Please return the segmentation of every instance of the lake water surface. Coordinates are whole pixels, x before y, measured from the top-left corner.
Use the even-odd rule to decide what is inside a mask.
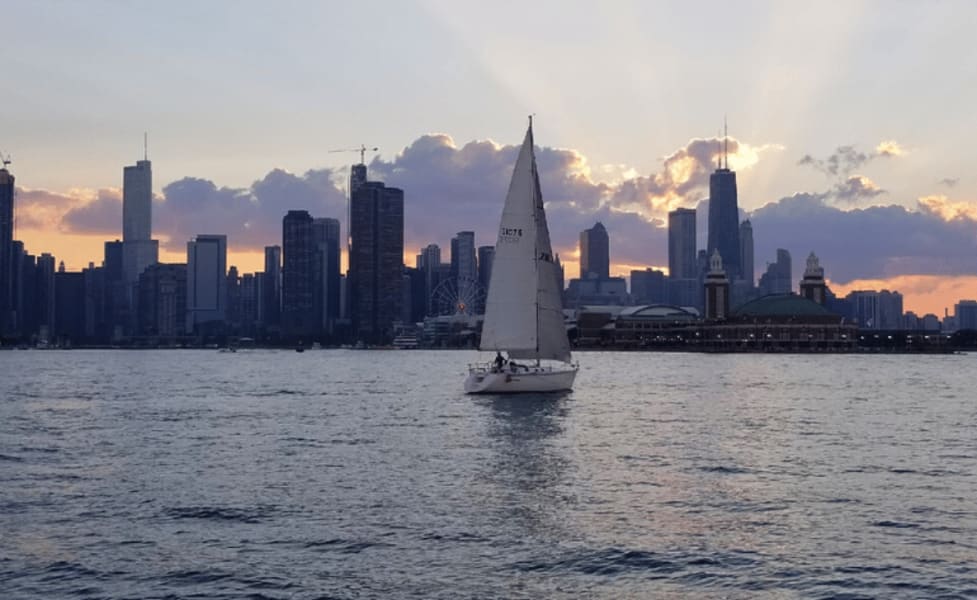
[[[574,393],[536,397],[465,396],[461,385],[474,352],[392,351],[78,351],[0,351],[0,598],[746,598],[763,597],[860,598],[977,598],[977,356],[723,355],[640,353],[579,353],[581,368]]]

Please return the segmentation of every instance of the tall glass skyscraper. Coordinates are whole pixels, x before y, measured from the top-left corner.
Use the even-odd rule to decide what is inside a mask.
[[[187,243],[187,332],[194,332],[196,328],[206,323],[221,323],[225,320],[227,311],[227,280],[226,275],[227,237],[223,235],[198,235],[196,239]]]
[[[494,246],[482,246],[478,248],[478,280],[482,287],[487,292],[490,282],[495,250]]]
[[[283,333],[287,336],[298,336],[311,335],[317,331],[317,321],[314,315],[314,284],[315,248],[312,229],[313,219],[306,210],[290,210],[283,219],[282,315],[282,323]]]
[[[280,325],[281,307],[281,279],[282,251],[281,246],[265,246],[264,251],[264,271],[261,280],[260,291],[262,300],[258,317],[266,327],[274,327]]]
[[[431,315],[435,314],[435,309],[432,296],[434,290],[440,282],[441,272],[441,258],[440,247],[436,244],[430,244],[423,249],[418,257],[417,267],[422,273],[424,280],[425,315]]]
[[[668,244],[669,278],[674,279],[694,279],[698,278],[696,239],[696,209],[679,208],[668,213]]]
[[[580,233],[580,279],[594,278],[609,279],[609,238],[606,228],[599,222],[589,229]]]
[[[135,316],[136,292],[140,274],[149,266],[158,263],[158,241],[152,240],[152,179],[151,162],[147,159],[138,162],[133,166],[124,167],[123,180],[123,264],[130,317],[128,325],[131,332],[134,328],[135,324],[131,317]]]
[[[123,242],[151,240],[152,175],[150,160],[137,161],[136,165],[124,167],[123,190]]]
[[[314,296],[315,314],[324,333],[331,334],[335,324],[340,316],[340,222],[333,218],[315,218],[312,225],[313,240],[315,247],[315,285]]]
[[[0,334],[8,333],[14,326],[12,314],[13,304],[13,278],[14,261],[13,254],[14,192],[14,177],[5,167],[0,170]]]
[[[739,221],[736,176],[728,167],[728,159],[725,165],[720,159],[719,167],[710,177],[710,188],[707,255],[711,257],[714,250],[718,250],[727,276],[731,281],[742,277],[742,267],[740,263]]]
[[[451,267],[452,275],[457,279],[475,280],[477,276],[476,254],[475,243],[475,234],[471,231],[460,231],[451,241]]]
[[[740,263],[742,279],[752,288],[755,284],[754,261],[754,245],[752,225],[748,219],[740,224],[739,238],[740,246]]]
[[[360,184],[351,195],[350,207],[349,304],[354,334],[359,340],[369,343],[388,343],[394,337],[393,324],[402,316],[403,292],[404,209],[404,192],[397,188],[386,187],[383,183],[368,181]]]

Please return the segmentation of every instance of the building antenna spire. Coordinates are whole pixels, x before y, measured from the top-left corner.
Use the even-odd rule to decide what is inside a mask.
[[[727,170],[729,169],[728,164],[728,127],[726,115],[724,113],[724,155],[725,167]]]
[[[144,132],[144,160],[148,160],[148,132]]]
[[[717,170],[722,170],[722,149],[721,132],[717,132],[717,159],[718,163]]]

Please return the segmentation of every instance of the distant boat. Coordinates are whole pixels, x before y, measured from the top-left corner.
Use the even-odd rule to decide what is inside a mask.
[[[514,169],[502,214],[487,297],[485,316],[479,350],[497,352],[493,363],[471,366],[463,388],[468,393],[552,392],[571,389],[579,366],[571,363],[570,346],[564,323],[557,266],[554,261],[545,215],[534,151],[532,118]]]
[[[395,337],[392,342],[393,347],[399,349],[417,349],[419,345],[416,335],[402,334]]]

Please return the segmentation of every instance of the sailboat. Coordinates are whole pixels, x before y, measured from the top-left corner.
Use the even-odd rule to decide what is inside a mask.
[[[563,317],[557,265],[554,260],[544,209],[534,151],[532,117],[514,169],[502,214],[487,297],[485,314],[479,350],[497,352],[492,363],[471,365],[464,386],[466,393],[554,392],[571,389],[579,367],[571,362],[570,346]]]

